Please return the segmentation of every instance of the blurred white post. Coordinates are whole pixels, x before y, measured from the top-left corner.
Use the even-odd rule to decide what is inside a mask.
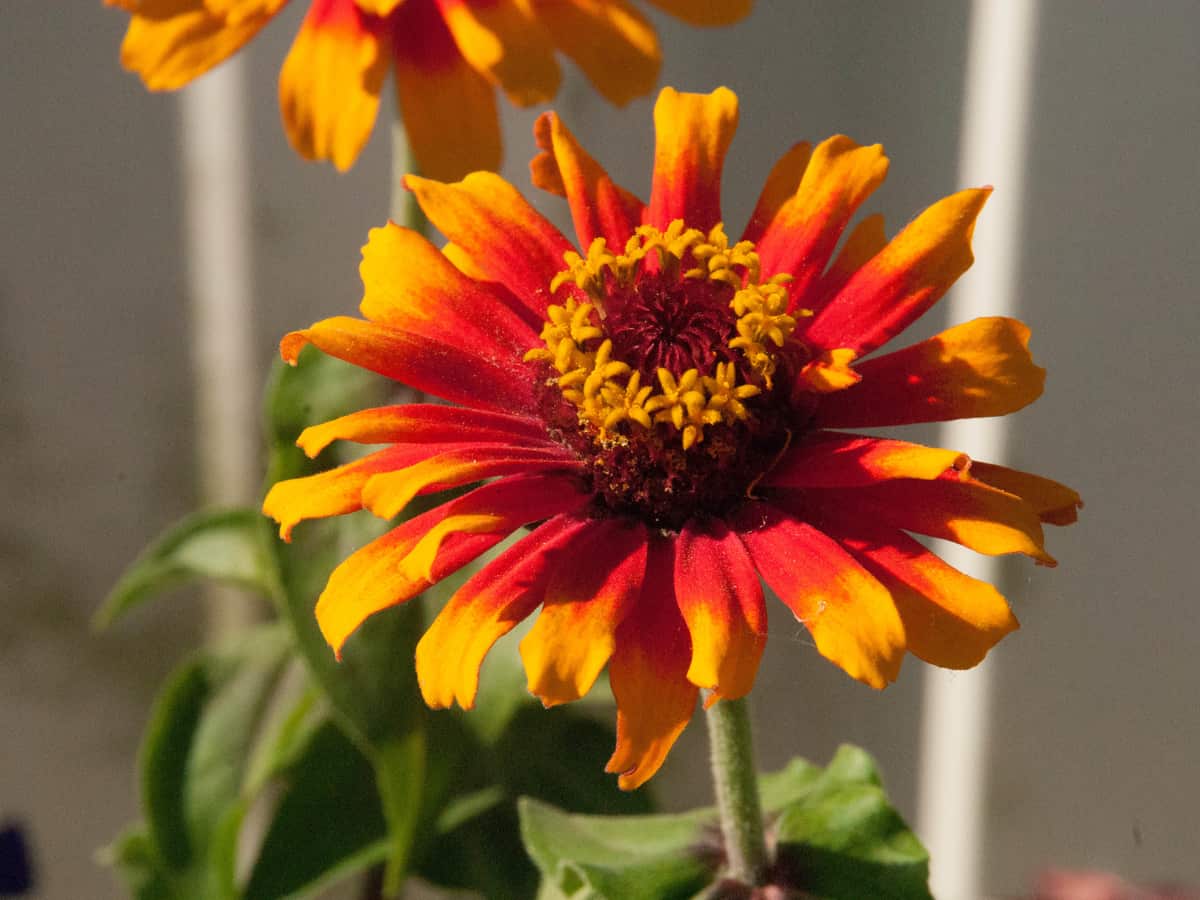
[[[195,442],[201,502],[225,506],[253,503],[257,494],[260,429],[257,415],[259,388],[253,338],[250,206],[249,202],[244,61],[236,56],[180,92],[180,131],[183,183],[183,202],[196,420]],[[250,599],[237,590],[214,588],[207,593],[208,637],[218,639],[247,625],[255,616]]]
[[[947,305],[947,317],[952,324],[987,315],[1014,315],[1017,305],[1013,287],[1019,252],[1037,0],[975,0],[972,4],[962,125],[959,182],[964,186],[994,185],[996,189],[980,219],[974,241],[977,263]],[[919,776],[918,830],[931,854],[931,889],[938,900],[976,900],[983,896],[980,867],[983,853],[991,681],[991,661],[967,673],[926,668]],[[1003,462],[1007,451],[1007,430],[1004,418],[953,421],[942,426],[938,442],[986,461]],[[941,554],[950,564],[982,580],[996,582],[1001,575],[1000,562],[954,545]]]

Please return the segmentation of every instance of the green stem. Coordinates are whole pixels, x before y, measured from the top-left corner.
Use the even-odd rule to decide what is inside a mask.
[[[730,878],[752,886],[758,884],[765,873],[768,861],[753,753],[750,723],[745,698],[734,700],[722,700],[712,705],[707,711],[713,777]]]
[[[403,187],[403,176],[415,173],[415,163],[402,121],[397,117],[392,124],[392,144],[391,185],[389,213],[390,219],[397,224],[410,228],[423,234],[427,233],[427,222],[413,194]]]

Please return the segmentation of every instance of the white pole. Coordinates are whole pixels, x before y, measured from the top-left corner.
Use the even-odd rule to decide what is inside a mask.
[[[180,93],[180,126],[185,234],[196,423],[196,453],[200,498],[204,504],[233,505],[253,503],[257,493],[260,428],[257,415],[258,382],[253,339],[250,208],[249,204],[244,61],[236,56]],[[216,640],[241,628],[255,617],[248,598],[236,591],[219,589],[208,592],[208,635]]]
[[[978,224],[974,242],[977,260],[970,275],[947,304],[947,317],[953,324],[984,315],[1011,315],[1015,313],[1014,276],[1018,264],[1037,0],[974,0],[972,5],[964,101],[959,181],[964,187],[992,184],[997,188]],[[983,854],[988,733],[991,689],[991,660],[967,673],[926,668],[919,776],[918,830],[931,855],[931,889],[938,900],[976,900],[984,895],[980,871]],[[940,428],[939,445],[962,450],[983,461],[1004,462],[1007,446],[1007,427],[1002,418],[947,422]],[[982,580],[994,582],[1001,576],[1000,562],[953,545],[941,554],[950,564]]]

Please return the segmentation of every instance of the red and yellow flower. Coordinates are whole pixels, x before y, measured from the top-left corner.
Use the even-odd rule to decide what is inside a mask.
[[[280,97],[283,120],[291,143],[304,158],[332,161],[341,171],[351,167],[371,133],[387,71],[394,70],[400,111],[419,170],[433,178],[454,179],[476,169],[497,170],[503,153],[494,92],[499,87],[516,105],[527,106],[551,100],[561,80],[555,51],[568,55],[606,99],[621,105],[652,90],[657,80],[662,55],[654,27],[629,0],[313,0],[281,72]],[[150,90],[176,90],[235,53],[286,5],[290,0],[105,0],[133,14],[121,51],[122,65],[139,74]],[[695,25],[724,25],[747,16],[754,0],[647,0],[652,5]]]
[[[319,625],[335,651],[370,614],[408,600],[525,526],[530,529],[459,588],[424,636],[415,655],[421,690],[430,706],[473,705],[481,662],[496,640],[541,608],[520,646],[530,690],[548,706],[581,698],[607,664],[618,709],[616,749],[607,767],[630,789],[651,777],[690,718],[701,688],[713,702],[750,691],[768,631],[762,579],[809,630],[820,654],[876,689],[896,679],[906,650],[939,667],[970,668],[1018,624],[999,592],[943,563],[909,533],[952,540],[984,554],[1021,553],[1050,565],[1041,525],[1073,522],[1080,498],[1065,485],[944,450],[845,430],[1011,413],[1040,396],[1044,375],[1027,352],[1028,328],[1011,318],[979,318],[892,353],[872,355],[933,305],[971,263],[970,235],[990,189],[963,190],[932,205],[889,241],[879,216],[867,217],[843,237],[858,207],[884,179],[888,163],[880,146],[860,146],[844,136],[792,147],[775,165],[741,240],[730,240],[721,219],[720,178],[738,115],[730,90],[691,96],[666,89],[654,109],[658,141],[649,203],[617,185],[552,113],[537,122],[533,183],[568,199],[579,243],[577,249],[498,175],[478,172],[453,185],[411,176],[407,181],[430,220],[450,241],[442,248],[393,223],[373,231],[363,252],[364,318],[333,317],[284,338],[281,354],[292,363],[306,344],[449,401],[364,410],[305,430],[297,443],[312,456],[336,440],[391,445],[340,468],[275,485],[264,504],[286,536],[299,521],[364,509],[391,519],[417,495],[475,483],[479,486],[399,525],[340,564],[317,603]]]

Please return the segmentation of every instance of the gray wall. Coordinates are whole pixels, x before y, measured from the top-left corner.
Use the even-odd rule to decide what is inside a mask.
[[[1015,463],[1072,483],[1088,500],[1082,524],[1050,535],[1058,570],[1018,565],[1009,592],[1024,627],[999,650],[985,881],[995,894],[1014,893],[1045,863],[1110,866],[1133,876],[1198,880],[1196,621],[1190,586],[1197,478],[1190,454],[1197,434],[1200,205],[1196,203],[1200,132],[1200,5],[1186,0],[1044,0],[1040,20],[1023,254],[1018,279],[1022,317],[1034,328],[1034,353],[1051,370],[1046,397],[1016,418]],[[192,504],[192,429],[173,98],[147,95],[115,62],[124,17],[97,4],[74,3],[56,14],[42,0],[6,0],[0,14],[0,209],[5,221],[0,253],[0,575],[4,617],[0,632],[0,812],[29,822],[47,897],[118,896],[90,855],[135,813],[132,759],[155,683],[196,635],[196,604],[182,599],[99,637],[87,633],[86,617],[123,566],[148,539]],[[698,33],[661,18],[669,54],[663,80],[696,91],[725,82],[742,96],[742,123],[726,179],[728,218],[744,220],[768,165],[791,141],[839,132],[885,144],[893,161],[891,178],[872,203],[895,227],[954,187],[966,28],[966,3],[760,0],[755,16],[738,28]],[[279,129],[273,85],[300,10],[292,10],[252,47],[253,169],[260,354],[264,368],[280,332],[357,304],[357,248],[387,207],[385,129],[346,177],[294,158]],[[880,695],[851,681],[818,658],[802,628],[777,607],[755,701],[762,764],[775,767],[795,752],[823,759],[844,739],[876,752],[901,807],[913,812],[921,666],[910,659],[898,684]],[[640,192],[649,185],[650,101],[614,112],[571,76],[557,105],[599,159]],[[702,724],[696,721],[658,780],[675,807],[707,799]],[[507,115],[508,177],[525,187],[533,111]]]

